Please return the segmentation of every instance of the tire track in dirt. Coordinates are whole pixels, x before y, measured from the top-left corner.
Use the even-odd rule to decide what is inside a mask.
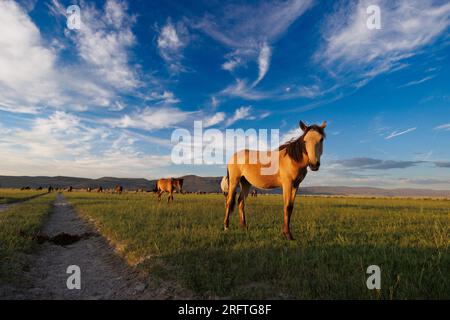
[[[39,251],[35,254],[30,256],[30,264],[23,276],[23,285],[18,288],[10,288],[6,298],[11,299],[89,299],[177,299],[190,298],[188,294],[178,294],[179,290],[171,285],[160,285],[156,288],[148,279],[132,269],[115,253],[113,249],[103,237],[97,233],[93,226],[82,219],[69,204],[62,194],[58,194],[54,206],[54,211],[42,232],[48,238],[58,239],[63,235],[80,236],[79,241],[70,241],[71,244],[61,245],[56,241],[49,241],[42,243]],[[68,290],[66,282],[69,276],[66,272],[69,265],[78,265],[81,270],[81,290]]]

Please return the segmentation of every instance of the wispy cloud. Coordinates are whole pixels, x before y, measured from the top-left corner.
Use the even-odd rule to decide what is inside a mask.
[[[258,63],[259,71],[258,77],[256,80],[252,85],[254,87],[264,78],[269,69],[270,63],[271,52],[271,48],[266,44],[268,43],[263,43],[261,47],[258,59]]]
[[[344,3],[335,13],[329,16],[323,28],[324,45],[319,49],[315,56],[316,61],[321,63],[332,72],[341,76],[350,76],[356,73],[360,76],[352,80],[360,86],[364,85],[374,77],[382,73],[389,72],[404,67],[404,60],[420,53],[423,47],[430,44],[444,34],[450,24],[449,14],[450,10],[450,3],[415,0],[399,2],[384,0],[373,1],[369,0],[359,0],[361,1]],[[368,6],[375,4],[380,5],[381,11],[382,30],[369,30],[366,24],[368,16],[366,10]]]
[[[220,92],[221,95],[230,96],[240,97],[249,100],[260,100],[268,97],[268,93],[261,92],[256,90],[245,81],[247,80],[240,79],[236,79],[236,81],[234,84],[230,85]]]
[[[177,73],[182,72],[188,70],[182,65],[181,61],[183,57],[182,51],[187,45],[189,41],[188,31],[186,27],[182,22],[178,22],[177,24],[173,24],[170,19],[165,24],[161,29],[158,36],[157,43],[158,48],[161,56],[165,61],[169,69],[173,73]]]
[[[187,119],[190,113],[181,110],[181,109],[168,106],[159,106],[157,107],[148,107],[130,114],[126,114],[119,118],[105,119],[102,122],[113,127],[122,128],[132,128],[150,131],[174,127],[176,125],[181,123]]]
[[[434,76],[428,76],[419,80],[415,80],[407,83],[398,87],[398,88],[402,88],[417,85],[426,82],[434,78]]]
[[[397,169],[403,169],[418,165],[424,161],[403,161],[387,160],[383,160],[371,158],[350,158],[352,159],[337,160],[333,162],[345,167],[351,168],[370,169],[378,170]]]
[[[446,124],[443,124],[436,127],[433,129],[437,130],[450,131],[450,123]]]
[[[410,128],[403,131],[395,131],[390,134],[384,139],[389,140],[402,135],[415,131],[418,128],[414,127],[412,128]]]
[[[41,116],[29,121],[24,128],[7,129],[0,125],[0,147],[2,151],[2,174],[21,175],[34,175],[38,174],[51,176],[62,175],[99,177],[108,176],[113,172],[115,176],[127,177],[134,176],[158,176],[170,163],[170,156],[142,153],[137,145],[141,138],[126,131],[117,131],[97,123],[92,125],[75,115],[67,112],[57,111],[47,116]],[[145,139],[151,139],[147,135]]]
[[[256,60],[258,64],[258,76],[252,85],[255,86],[264,78],[270,66],[271,50],[270,45],[282,35],[296,19],[302,15],[312,4],[313,0],[290,0],[286,1],[261,2],[259,5],[241,4],[228,4],[218,12],[211,12],[204,16],[199,22],[194,24],[194,27],[201,30],[208,35],[228,48],[232,51],[225,56],[226,61],[221,67],[226,70],[232,71],[240,65],[250,60]]]
[[[251,115],[251,106],[243,106],[235,110],[234,114],[226,121],[226,126],[229,126],[235,123],[240,120],[247,119],[254,119],[254,116]]]

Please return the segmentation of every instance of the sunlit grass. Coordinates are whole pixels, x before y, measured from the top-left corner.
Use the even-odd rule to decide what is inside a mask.
[[[0,213],[0,281],[11,281],[17,272],[19,272],[24,262],[22,254],[32,252],[36,246],[36,242],[32,239],[42,227],[46,219],[52,210],[52,203],[54,202],[56,193],[41,196],[22,203],[15,204],[6,210]]]
[[[83,216],[93,219],[103,234],[113,242],[122,256],[131,264],[160,278],[175,280],[204,297],[339,299],[349,298],[364,299],[391,299],[450,298],[450,266],[449,243],[450,201],[440,200],[298,197],[293,214],[292,231],[296,241],[288,243],[281,235],[282,201],[280,196],[261,196],[256,199],[248,198],[247,207],[248,231],[239,230],[237,212],[231,217],[231,231],[222,232],[224,198],[220,195],[175,195],[175,202],[169,205],[164,201],[159,204],[154,194],[131,194],[115,195],[76,193],[65,194]],[[380,265],[382,272],[382,287],[380,291],[369,291],[366,286],[366,269],[371,264]]]
[[[7,204],[17,202],[24,200],[25,200],[34,196],[46,193],[46,191],[40,190],[29,190],[7,189],[0,189],[0,204]]]

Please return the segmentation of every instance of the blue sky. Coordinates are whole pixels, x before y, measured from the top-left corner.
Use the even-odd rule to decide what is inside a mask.
[[[321,170],[308,176],[304,184],[450,189],[450,72],[449,47],[450,4],[446,1],[329,1],[299,0],[277,1],[123,1],[8,0],[0,2],[0,121],[1,175],[60,175],[90,177],[112,176],[149,178],[195,174],[206,176],[224,174],[224,165],[174,165],[170,160],[172,132],[178,128],[192,129],[194,121],[201,120],[210,128],[279,129],[284,139],[300,135],[298,120],[316,124],[328,120],[327,136]],[[79,4],[82,24],[80,30],[69,30],[66,25],[66,8],[72,4]],[[369,30],[366,23],[369,16],[366,10],[369,5],[379,5],[382,29]]]

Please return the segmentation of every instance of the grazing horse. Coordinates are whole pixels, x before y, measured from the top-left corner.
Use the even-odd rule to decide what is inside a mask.
[[[115,193],[121,194],[123,191],[123,187],[118,185],[117,185],[114,190]]]
[[[161,198],[161,197],[164,192],[168,192],[169,193],[168,202],[169,203],[171,199],[173,203],[173,195],[174,191],[179,190],[180,193],[182,193],[183,181],[185,180],[181,179],[169,178],[171,179],[160,179],[158,180],[156,185],[155,190],[158,194],[158,199],[160,202]]]
[[[247,228],[246,224],[244,207],[246,198],[252,185],[261,189],[271,189],[281,187],[283,191],[284,209],[284,216],[283,235],[290,240],[294,240],[290,231],[290,220],[298,187],[305,177],[309,168],[313,171],[319,170],[320,164],[320,160],[323,150],[323,142],[325,135],[326,122],[319,126],[315,125],[308,126],[301,121],[299,124],[303,134],[299,138],[290,140],[275,150],[267,151],[242,150],[235,153],[230,160],[227,167],[227,173],[229,185],[224,222],[224,229],[228,231],[229,225],[229,214],[234,210],[236,191],[238,184],[242,187],[238,200],[239,214],[241,227]],[[261,163],[261,159],[269,159],[278,159],[277,167],[275,172],[263,172],[269,165]]]

